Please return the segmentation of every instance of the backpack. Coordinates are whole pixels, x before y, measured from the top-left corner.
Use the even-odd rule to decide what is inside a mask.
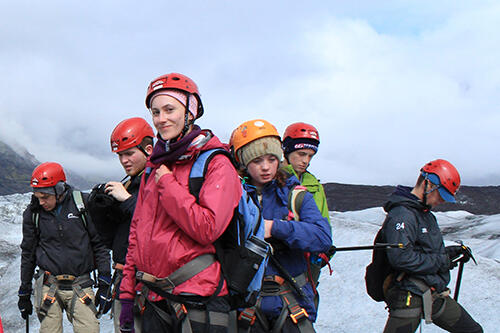
[[[307,191],[307,188],[301,185],[296,185],[289,191],[288,198],[287,206],[289,213],[288,219],[298,221],[300,220],[299,213],[300,209],[301,209],[304,198]]]
[[[270,251],[270,246],[264,239],[264,224],[257,198],[248,191],[252,186],[242,181],[242,195],[237,206],[234,211],[232,219],[224,232],[214,243],[217,259],[221,265],[222,273],[227,283],[231,297],[230,302],[232,308],[239,308],[254,305],[256,301],[261,288],[265,269]],[[220,154],[227,156],[232,163],[232,156],[225,150],[221,148],[215,148],[200,153],[193,165],[190,172],[188,184],[190,193],[199,201],[199,196],[208,166],[213,157]]]
[[[93,222],[102,242],[105,244],[106,248],[113,249],[113,241],[117,231],[117,227],[123,220],[122,213],[119,207],[120,202],[110,195],[105,192],[105,184],[97,184],[89,194],[87,202],[88,210]]]
[[[330,274],[331,276],[333,272],[329,262],[329,256],[325,253],[319,253],[313,254],[309,252],[305,252],[304,255],[306,259],[308,268],[308,276],[312,286],[314,294],[317,295],[317,286],[319,283],[320,272],[323,267],[328,265]],[[305,195],[308,191],[306,187],[301,185],[295,185],[289,192],[287,206],[289,213],[288,219],[298,221],[300,220],[299,212],[302,206]],[[314,304],[318,305],[320,299],[316,299]]]
[[[394,271],[389,262],[385,249],[374,249],[372,253],[372,262],[366,267],[365,282],[367,292],[372,299],[378,302],[385,301],[384,292],[388,287],[392,279]],[[381,243],[385,243],[385,239],[383,229],[383,225],[375,237],[374,244]]]

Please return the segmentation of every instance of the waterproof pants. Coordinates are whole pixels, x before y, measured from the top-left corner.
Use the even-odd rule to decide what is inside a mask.
[[[142,318],[142,333],[175,333],[180,332],[180,328],[174,324],[169,324],[165,322],[157,312],[150,302],[146,302],[145,309]],[[193,333],[203,333],[207,332],[214,333],[228,333],[228,327],[219,326],[211,324],[209,325],[208,330],[205,324],[193,321],[191,321],[191,328]],[[216,312],[229,313],[230,308],[226,300],[222,297],[218,297],[213,301],[207,304],[207,310]],[[171,313],[168,306],[165,301],[154,302],[154,305],[166,312]]]
[[[284,333],[300,333],[300,332],[297,326],[292,322],[290,318],[287,318],[281,331],[279,332]],[[257,319],[249,332],[254,333],[271,333],[273,329],[267,330],[265,329]]]
[[[384,333],[412,333],[416,331],[421,321],[422,315],[422,297],[412,293],[408,294],[408,291],[398,289],[397,287],[389,288],[386,298],[389,308],[389,316],[384,329]],[[432,309],[432,320],[434,324],[449,332],[462,333],[482,333],[483,329],[467,312],[467,311],[450,296],[436,298],[433,302]],[[416,316],[409,317],[399,314],[397,310],[408,309],[416,309],[421,308],[420,314],[417,312]]]
[[[74,307],[73,319],[72,324],[74,333],[99,333],[99,322],[96,318],[90,307],[77,300],[76,301]],[[63,311],[58,301],[55,301],[49,308],[48,312],[41,322],[40,329],[40,333],[63,333]],[[58,290],[57,295],[65,308],[69,311],[74,292],[71,290]],[[91,287],[82,289],[91,297],[94,302],[94,294]],[[48,294],[49,287],[44,285],[42,291],[42,295]],[[66,315],[70,321],[70,314],[67,312]]]

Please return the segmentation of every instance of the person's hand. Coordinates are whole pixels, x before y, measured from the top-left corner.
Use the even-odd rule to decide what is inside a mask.
[[[117,201],[122,202],[126,200],[131,197],[131,195],[125,188],[122,183],[114,181],[109,181],[105,186],[105,193],[114,197]]]
[[[264,238],[268,238],[272,237],[271,232],[274,220],[270,220],[264,219],[265,225],[265,233]]]
[[[328,258],[330,259],[335,255],[336,251],[336,246],[332,245],[329,250],[328,250],[326,254],[327,254]]]
[[[459,262],[463,262],[465,263],[469,261],[471,257],[470,253],[464,245],[450,245],[452,246],[447,246],[445,249],[447,254],[450,261],[450,269],[451,269],[455,268],[458,264]]]
[[[132,299],[121,299],[120,301],[122,306],[120,315],[119,319],[120,323],[120,331],[123,333],[135,333],[134,326],[134,312],[133,314],[134,300]]]
[[[164,175],[166,174],[170,174],[173,172],[165,165],[163,164],[156,170],[155,175],[155,182],[158,183],[160,178]]]
[[[111,280],[109,277],[99,276],[98,287],[95,300],[95,304],[98,309],[98,314],[103,314],[107,313],[110,309],[112,305],[112,299],[110,291],[111,285]]]
[[[31,300],[31,292],[19,292],[19,294],[18,307],[21,313],[21,315],[23,319],[27,319],[29,315],[33,314],[33,308]]]

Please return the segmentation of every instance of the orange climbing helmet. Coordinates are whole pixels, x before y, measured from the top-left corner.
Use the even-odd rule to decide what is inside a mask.
[[[273,137],[277,139],[281,143],[280,137],[278,132],[274,125],[267,121],[262,119],[256,119],[254,120],[246,121],[237,127],[232,133],[230,140],[230,144],[232,148],[235,158],[238,163],[242,163],[240,153],[241,148],[250,143],[259,139],[266,137]]]

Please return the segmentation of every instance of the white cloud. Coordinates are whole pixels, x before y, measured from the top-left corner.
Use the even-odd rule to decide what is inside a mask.
[[[140,116],[150,120],[143,103],[146,85],[152,78],[174,70],[189,75],[199,84],[207,114],[200,120],[201,127],[209,127],[225,141],[239,123],[249,119],[263,117],[276,124],[281,133],[291,122],[304,121],[317,125],[323,143],[310,169],[324,181],[377,184],[413,183],[417,169],[431,158],[446,158],[457,165],[466,184],[483,184],[500,181],[500,162],[495,156],[499,119],[497,103],[500,85],[499,44],[500,6],[494,2],[413,1],[362,2],[355,5],[342,1],[332,1],[327,4],[294,2],[256,2],[251,5],[221,1],[138,5],[132,2],[109,3],[81,8],[62,2],[49,2],[39,6],[21,2],[3,9],[2,49],[0,53],[1,95],[0,101],[0,135],[21,141],[40,160],[57,159],[83,174],[96,170],[110,175],[121,171],[109,150],[109,135],[116,124],[127,117]]]

